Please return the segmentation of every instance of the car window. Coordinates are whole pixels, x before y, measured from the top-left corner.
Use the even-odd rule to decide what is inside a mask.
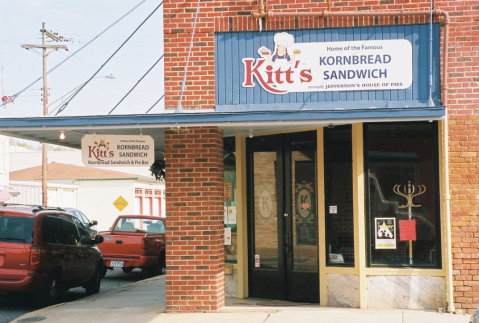
[[[34,219],[32,218],[9,216],[0,216],[0,241],[6,242],[21,243],[33,243],[33,225]]]
[[[64,231],[64,235],[65,241],[64,239],[64,244],[71,245],[78,245],[80,241],[80,238],[76,225],[67,218],[61,217],[63,229]]]
[[[126,217],[118,220],[118,221],[112,231],[123,232],[134,232],[156,234],[165,234],[165,226],[163,220],[155,220],[148,218]]]
[[[62,230],[62,226],[60,220],[57,216],[53,215],[45,215],[42,222],[42,230],[43,238],[44,242],[52,244],[61,244],[62,239],[61,236]]]
[[[74,218],[74,221],[77,226],[80,237],[80,241],[82,245],[91,245],[91,237],[88,231],[84,226],[78,219]]]
[[[90,223],[90,222],[86,216],[80,211],[76,210],[73,210],[72,212],[75,216],[76,217],[87,227]]]
[[[82,212],[78,211],[78,212],[81,217],[84,224],[89,224],[90,222],[89,220]]]
[[[84,222],[81,216],[77,211],[73,210],[72,212],[71,210],[71,214],[73,214],[75,218],[79,219],[82,223]]]
[[[79,233],[76,228],[75,224],[65,217],[61,217],[57,215],[46,215],[43,219],[43,223],[42,228],[43,238],[46,243],[59,244],[74,245],[78,245],[80,241]]]
[[[160,220],[156,221],[154,221],[150,224],[148,226],[147,232],[150,233],[164,234],[166,232],[164,222]]]

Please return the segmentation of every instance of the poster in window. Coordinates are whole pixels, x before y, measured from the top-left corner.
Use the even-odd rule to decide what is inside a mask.
[[[375,218],[375,249],[396,249],[396,218]]]

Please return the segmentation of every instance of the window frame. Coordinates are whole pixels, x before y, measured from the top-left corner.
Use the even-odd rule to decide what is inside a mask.
[[[441,184],[440,179],[439,148],[438,121],[430,122],[425,121],[423,122],[400,122],[378,123],[363,123],[363,133],[364,147],[363,151],[365,182],[364,180],[365,202],[366,242],[367,268],[403,268],[426,269],[442,269],[442,247],[441,243],[442,231],[442,227],[440,201],[440,196]],[[411,264],[407,263],[400,264],[374,263],[372,257],[373,239],[374,241],[373,229],[371,224],[372,220],[370,200],[371,197],[369,173],[370,168],[369,149],[369,134],[368,130],[370,126],[381,125],[386,125],[390,127],[401,125],[422,125],[431,125],[431,134],[430,138],[432,143],[431,151],[432,157],[432,176],[433,187],[426,189],[432,191],[434,212],[434,230],[435,238],[430,240],[434,242],[435,250],[435,264],[430,265],[420,264]],[[398,235],[399,229],[398,221],[396,221],[397,231]]]

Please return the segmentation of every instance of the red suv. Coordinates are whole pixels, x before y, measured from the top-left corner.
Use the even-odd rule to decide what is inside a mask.
[[[98,293],[100,288],[103,258],[96,244],[103,242],[103,237],[99,236],[92,239],[88,231],[77,218],[56,208],[22,205],[5,204],[0,206],[0,292],[12,293],[16,292],[37,294],[37,304],[41,307],[51,305],[57,302],[59,292],[64,291],[74,287],[83,286],[86,290],[87,295]]]

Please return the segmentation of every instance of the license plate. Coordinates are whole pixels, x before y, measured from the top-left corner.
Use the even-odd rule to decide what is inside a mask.
[[[111,261],[110,264],[111,267],[123,267],[124,265],[124,261]]]

